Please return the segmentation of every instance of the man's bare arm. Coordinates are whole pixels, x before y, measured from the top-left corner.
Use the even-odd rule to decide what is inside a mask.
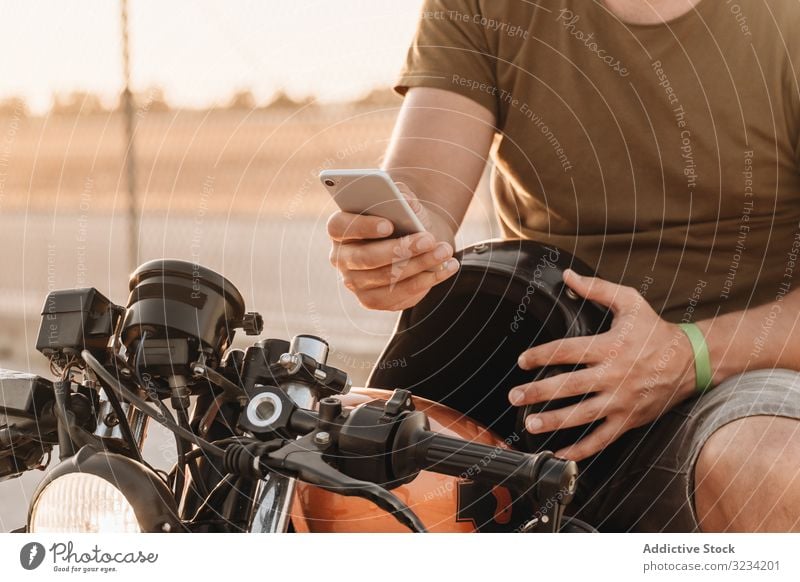
[[[713,383],[717,384],[726,378],[745,371],[759,369],[782,368],[800,370],[800,331],[797,326],[800,316],[800,289],[787,294],[781,299],[743,311],[729,313],[712,319],[700,321],[698,325],[704,333],[709,350],[713,375]]]
[[[358,298],[361,304],[370,309],[401,310],[418,303],[431,288],[456,273],[457,263],[452,259],[455,233],[460,225],[482,174],[494,134],[495,119],[490,111],[470,99],[448,91],[424,88],[413,88],[408,91],[391,139],[383,166],[398,183],[429,232],[389,240],[393,228],[390,222],[381,218],[337,212],[328,221],[328,231],[332,240],[331,261],[341,272],[344,283]]]
[[[451,242],[461,223],[483,172],[494,134],[495,119],[492,113],[472,100],[455,93],[438,89],[412,88],[408,93],[394,129],[383,166],[395,180],[404,184],[433,215],[433,231],[439,239]]]

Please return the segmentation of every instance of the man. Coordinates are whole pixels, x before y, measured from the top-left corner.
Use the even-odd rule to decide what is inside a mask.
[[[611,331],[594,337],[556,341],[532,348],[519,356],[525,370],[549,364],[586,364],[585,369],[517,387],[508,397],[517,406],[590,392],[596,396],[572,406],[527,417],[526,429],[536,434],[605,419],[592,433],[557,454],[577,460],[613,458],[592,476],[595,493],[584,502],[581,515],[608,529],[735,531],[800,531],[800,363],[800,290],[794,289],[800,239],[800,5],[796,1],[628,0],[560,1],[428,0],[397,91],[406,95],[384,166],[403,187],[430,233],[387,240],[392,226],[383,219],[338,213],[329,220],[333,260],[348,287],[368,309],[400,310],[416,304],[430,288],[456,273],[452,242],[491,150],[494,159],[493,192],[504,236],[536,239],[568,250],[595,268],[599,278],[583,278],[567,271],[564,282],[580,295],[610,308],[615,316]],[[408,249],[399,275],[396,248]]]

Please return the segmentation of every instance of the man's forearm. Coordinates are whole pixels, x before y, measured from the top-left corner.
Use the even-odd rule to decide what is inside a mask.
[[[709,348],[714,385],[735,374],[750,370],[772,368],[784,368],[800,370],[800,347],[798,323],[800,312],[800,290],[795,290],[779,300],[743,311],[730,313],[698,322],[698,325],[704,334]]]
[[[429,212],[431,225],[425,225],[437,238],[451,243],[463,219],[482,174],[493,138],[495,121],[492,113],[471,99],[452,92],[428,88],[412,88],[408,92],[390,140],[382,167],[398,182],[403,182]]]
[[[393,180],[404,184],[417,199],[420,204],[425,207],[425,213],[429,224],[425,225],[427,230],[435,236],[436,240],[448,242],[455,248],[454,240],[464,215],[451,212],[437,203],[435,195],[431,191],[431,185],[420,172],[408,169],[395,169],[384,165],[383,169],[389,172]],[[454,197],[460,194],[471,198],[471,193],[454,193]]]

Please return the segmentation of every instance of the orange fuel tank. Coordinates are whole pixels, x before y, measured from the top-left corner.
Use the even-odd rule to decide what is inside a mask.
[[[418,515],[429,531],[452,533],[481,531],[486,532],[512,531],[531,515],[520,502],[512,504],[511,494],[506,488],[477,482],[464,477],[454,477],[423,470],[412,482],[392,489],[392,493],[401,499]],[[367,500],[335,494],[305,483],[298,482],[292,513],[292,521],[297,532],[404,532],[409,531],[393,517]],[[431,430],[445,435],[504,448],[509,445],[485,427],[446,406],[418,397],[413,397],[415,407],[428,415]],[[340,397],[345,407],[353,407],[375,400],[386,400],[392,395],[389,391],[367,388],[353,388],[348,394]]]

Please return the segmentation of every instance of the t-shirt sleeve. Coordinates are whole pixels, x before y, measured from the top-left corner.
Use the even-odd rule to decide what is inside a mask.
[[[796,166],[800,173],[800,23],[797,18],[798,6],[796,4],[782,7],[789,12],[778,14],[778,22],[782,23],[785,28],[779,31],[785,47],[786,54],[782,56],[784,60],[784,67],[782,83],[783,91],[783,98],[787,113],[790,132],[791,145],[794,151]]]
[[[498,91],[495,70],[495,59],[490,52],[478,0],[425,0],[414,40],[408,52],[405,64],[394,88],[402,96],[410,87],[428,87],[452,91],[472,99],[488,109],[498,118]]]
[[[796,61],[799,65],[795,65],[790,79],[785,84],[785,92],[789,110],[792,145],[794,150],[795,159],[797,171],[800,172],[800,52],[798,52]]]

